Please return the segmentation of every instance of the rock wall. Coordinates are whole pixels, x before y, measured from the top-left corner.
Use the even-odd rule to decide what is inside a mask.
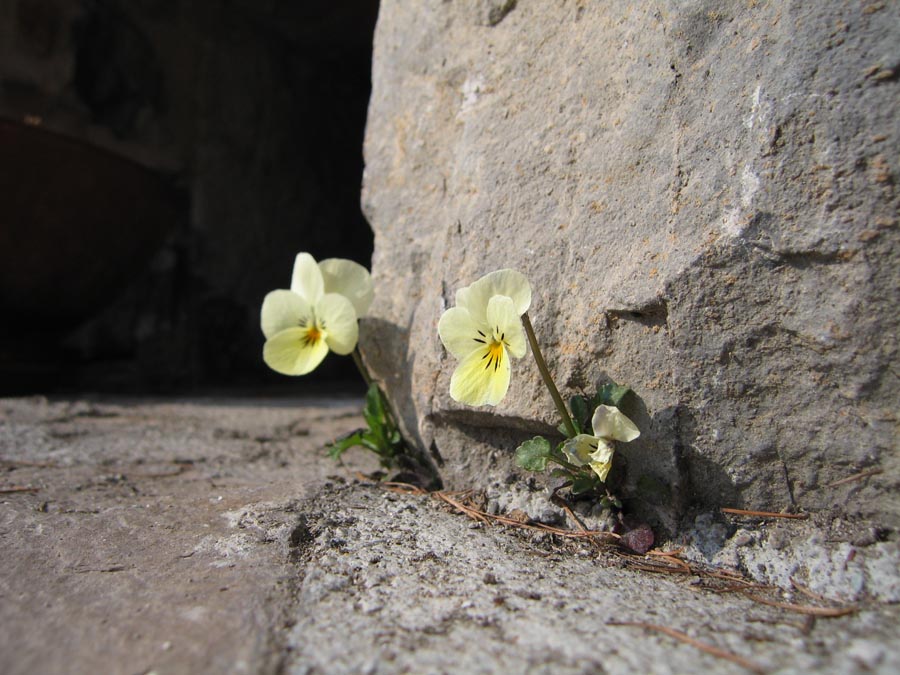
[[[511,391],[499,408],[470,409],[449,399],[449,378],[456,364],[437,340],[436,323],[459,287],[494,269],[513,266],[529,276],[535,292],[530,315],[564,398],[610,379],[633,386],[647,404],[636,420],[644,434],[618,451],[628,464],[623,491],[636,509],[671,527],[693,506],[820,510],[861,517],[888,528],[900,526],[896,448],[898,289],[897,171],[900,4],[879,2],[627,2],[539,1],[406,2],[383,0],[376,30],[372,93],[366,138],[363,207],[375,233],[376,301],[361,340],[365,358],[386,385],[411,438],[433,452],[450,487],[480,487],[497,496],[520,484],[512,459],[516,443],[559,422],[530,356],[514,364]],[[830,484],[860,472],[883,471],[836,487]]]

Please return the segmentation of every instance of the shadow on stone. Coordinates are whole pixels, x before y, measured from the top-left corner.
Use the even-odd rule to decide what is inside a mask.
[[[412,371],[415,354],[409,351],[409,330],[397,324],[374,317],[364,317],[360,322],[360,332],[359,347],[371,376],[379,383],[389,402],[408,446],[412,452],[411,461],[402,463],[403,477],[408,478],[410,472],[420,476],[417,482],[428,488],[440,487],[439,473],[436,465],[440,463],[440,458],[433,449],[430,457],[422,449],[431,447],[430,439],[424,439],[418,421],[411,386],[411,379],[407,376]],[[429,479],[425,479],[424,473],[430,473]]]

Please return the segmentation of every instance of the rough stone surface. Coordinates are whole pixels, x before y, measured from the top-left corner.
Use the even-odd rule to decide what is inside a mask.
[[[699,577],[656,575],[624,568],[620,559],[587,546],[476,523],[428,497],[397,494],[352,476],[377,466],[366,457],[348,452],[349,466],[336,468],[320,449],[326,439],[359,423],[357,402],[230,403],[225,401],[161,402],[56,402],[2,399],[0,409],[0,671],[13,675],[28,673],[192,674],[209,673],[607,673],[747,672],[659,633],[635,627],[606,625],[611,621],[637,621],[667,626],[777,672],[892,673],[900,669],[900,649],[896,642],[900,605],[879,603],[868,590],[855,596],[857,614],[803,624],[804,617],[736,595],[702,592]],[[696,545],[713,552],[726,532],[712,522],[697,522]],[[775,533],[757,524],[743,523],[743,547]],[[804,524],[794,521],[776,526],[792,537]],[[809,604],[805,595],[784,591],[783,601]],[[833,596],[843,582],[820,590]],[[34,488],[34,492],[10,492],[14,486]]]
[[[359,424],[356,403],[273,407],[204,404],[106,405],[85,402],[53,403],[37,399],[0,402],[0,489],[31,486],[36,492],[0,493],[0,671],[7,673],[275,673],[281,655],[275,628],[281,624],[295,570],[290,556],[299,519],[296,505],[313,494],[335,468],[321,449],[329,439]]]
[[[455,364],[435,335],[439,314],[454,303],[454,290],[497,268],[515,267],[530,277],[535,293],[530,315],[564,397],[610,379],[633,386],[647,405],[635,416],[643,436],[618,450],[628,469],[622,492],[631,508],[672,532],[692,509],[726,506],[772,510],[799,509],[852,518],[889,531],[900,526],[896,433],[898,304],[900,288],[896,179],[900,130],[896,45],[900,40],[900,6],[896,3],[694,1],[638,3],[536,2],[412,3],[384,0],[376,31],[372,98],[368,121],[363,206],[377,237],[373,264],[378,293],[361,347],[400,412],[409,436],[443,460],[442,475],[450,487],[488,487],[514,484],[513,450],[524,437],[556,427],[556,413],[529,357],[514,364],[510,394],[497,409],[469,409],[450,400],[447,387]],[[831,485],[860,471],[879,470],[862,481]]]

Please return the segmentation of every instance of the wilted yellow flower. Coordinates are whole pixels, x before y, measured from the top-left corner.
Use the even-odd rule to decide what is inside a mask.
[[[562,449],[569,461],[576,466],[590,465],[601,481],[605,481],[611,468],[614,449],[611,441],[615,440],[629,442],[639,437],[640,432],[635,424],[617,408],[613,406],[599,405],[592,416],[592,428],[594,435],[580,434],[566,441]]]
[[[352,261],[340,259],[327,259],[317,264],[309,253],[301,253],[296,256],[290,290],[274,290],[264,298],[261,313],[261,328],[267,340],[264,346],[263,357],[267,365],[277,372],[288,375],[302,375],[313,371],[330,351],[342,355],[349,354],[355,348],[358,338],[358,319],[368,308],[374,296],[370,273],[362,266]]]
[[[520,358],[526,353],[526,341],[520,317],[531,304],[531,287],[524,275],[514,270],[505,269],[490,273],[467,287],[458,290],[456,294],[456,306],[444,312],[439,322],[438,330],[442,343],[460,361],[451,378],[450,395],[454,400],[473,406],[496,405],[504,398],[509,386],[511,369],[510,356]]]

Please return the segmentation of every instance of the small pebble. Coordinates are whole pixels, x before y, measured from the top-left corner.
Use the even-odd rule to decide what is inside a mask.
[[[740,530],[732,539],[732,543],[736,546],[746,546],[753,543],[754,539],[753,535],[749,532],[745,530]]]

